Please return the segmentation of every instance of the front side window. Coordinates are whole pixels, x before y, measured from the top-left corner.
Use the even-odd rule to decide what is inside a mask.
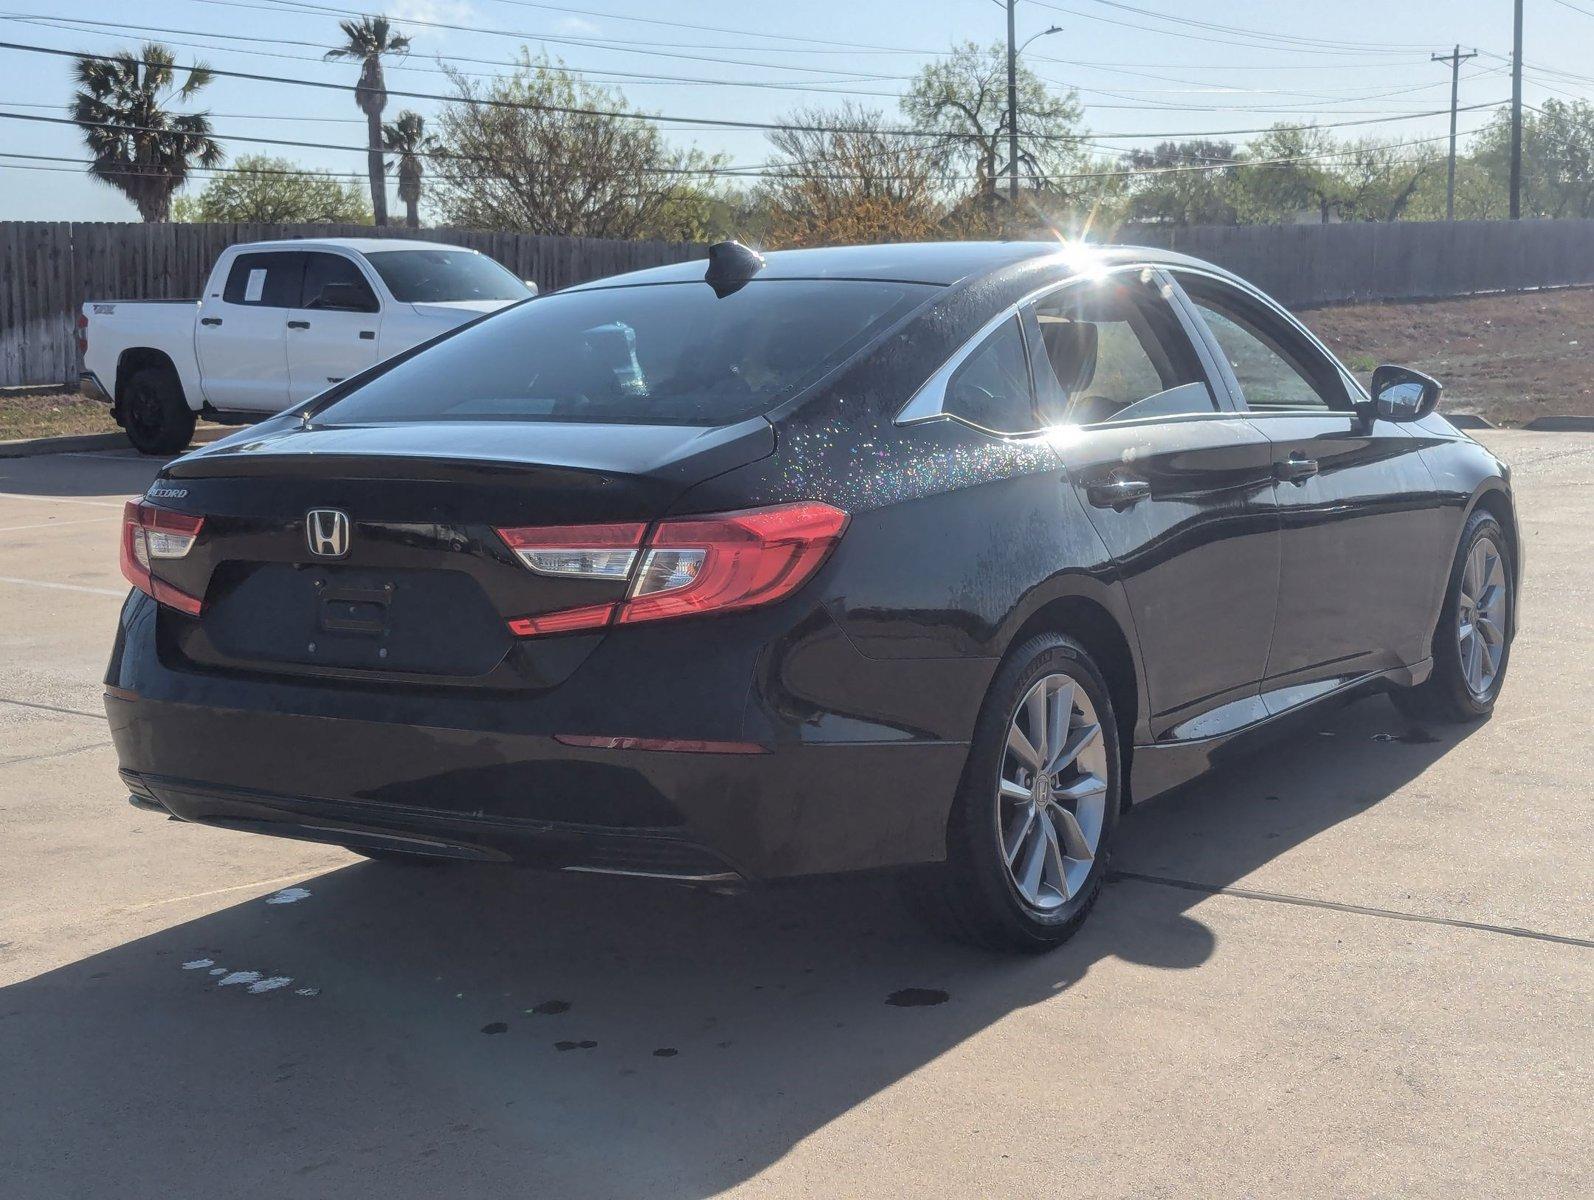
[[[964,360],[948,381],[942,406],[943,411],[986,430],[1009,434],[1033,431],[1037,426],[1024,339],[1017,316],[1007,320]]]
[[[464,250],[410,249],[367,252],[366,257],[396,299],[405,303],[434,303],[487,300],[522,300],[532,294],[524,283],[493,260],[481,254]]]
[[[229,304],[285,308],[298,306],[305,254],[298,252],[259,252],[239,255],[230,268],[222,299]]]
[[[631,424],[726,425],[775,408],[859,350],[940,289],[915,283],[832,280],[755,280],[721,299],[703,282],[593,288],[560,293],[504,310],[383,371],[316,414],[320,423],[494,420],[574,421]]]
[[[1044,353],[1036,357],[1037,393],[1046,424],[1092,424],[1106,421],[1216,411],[1215,400],[1187,335],[1153,278],[1134,275],[1068,287],[1034,304],[1031,311]]]
[[[325,311],[375,312],[379,309],[377,300],[365,278],[353,261],[340,255],[316,252],[307,254],[302,290],[302,308]]]
[[[1188,276],[1180,280],[1223,353],[1241,389],[1246,408],[1260,412],[1320,411],[1349,411],[1353,404],[1338,369],[1298,331],[1256,300],[1219,282]]]

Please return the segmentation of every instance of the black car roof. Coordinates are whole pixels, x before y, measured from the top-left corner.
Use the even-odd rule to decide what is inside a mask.
[[[820,279],[897,280],[948,286],[970,276],[984,274],[1023,261],[1051,255],[1064,257],[1086,254],[1095,262],[1130,261],[1209,266],[1181,254],[1143,247],[1044,241],[953,241],[945,242],[888,244],[774,251],[764,253],[765,265],[757,279]],[[697,259],[623,274],[576,286],[573,290],[702,280],[706,266],[705,259]]]

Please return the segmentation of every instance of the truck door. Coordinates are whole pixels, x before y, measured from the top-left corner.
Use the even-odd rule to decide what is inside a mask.
[[[252,251],[235,257],[219,292],[209,291],[202,299],[195,339],[204,396],[215,408],[225,411],[276,412],[289,404],[286,326],[289,309],[300,293],[305,255],[296,251]]]
[[[379,354],[380,306],[375,292],[355,259],[334,253],[314,251],[305,253],[306,265],[300,298],[287,316],[287,349],[290,399],[294,404],[309,399],[334,384],[377,363]]]

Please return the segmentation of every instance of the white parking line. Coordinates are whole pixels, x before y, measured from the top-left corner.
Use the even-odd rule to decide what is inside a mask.
[[[74,497],[65,497],[43,496],[0,491],[0,503],[9,500],[32,501],[46,503],[65,503],[119,509],[123,508],[126,499],[138,499],[137,495],[130,495],[120,500],[93,500]]]
[[[98,518],[88,518],[60,521],[52,521],[16,526],[0,527],[0,533],[59,527],[92,523],[109,523],[118,520],[118,518],[107,516]]]
[[[26,579],[24,578],[0,576],[0,584],[8,584],[38,587],[99,595],[121,599],[126,595],[126,591],[71,584]]]

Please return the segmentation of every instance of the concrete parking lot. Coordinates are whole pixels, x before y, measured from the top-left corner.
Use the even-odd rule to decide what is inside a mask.
[[[1494,719],[1472,728],[1415,728],[1381,697],[1326,715],[1314,730],[1129,815],[1098,912],[1076,940],[1048,957],[1009,961],[946,945],[919,931],[885,880],[831,881],[725,897],[656,885],[479,868],[407,869],[368,863],[342,851],[177,824],[127,806],[100,708],[100,680],[123,593],[114,546],[121,499],[142,492],[155,468],[127,451],[0,461],[0,1189],[4,1197],[373,1196],[705,1197],[710,1196],[1586,1196],[1593,1194],[1594,796],[1594,435],[1499,433],[1482,437],[1514,464],[1529,553],[1521,639]]]

